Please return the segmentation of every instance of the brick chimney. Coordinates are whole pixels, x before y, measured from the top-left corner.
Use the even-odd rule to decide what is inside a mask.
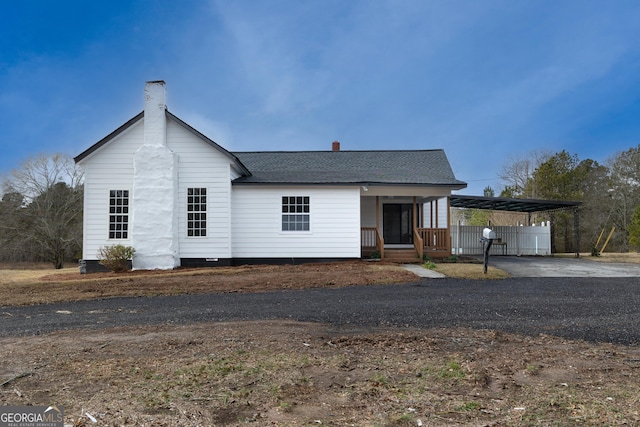
[[[338,141],[334,141],[332,144],[332,151],[340,151],[340,142]]]

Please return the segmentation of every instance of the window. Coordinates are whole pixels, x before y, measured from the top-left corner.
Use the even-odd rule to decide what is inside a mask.
[[[207,235],[207,222],[206,213],[207,209],[206,196],[206,188],[187,188],[187,236],[192,237],[203,237]]]
[[[109,197],[109,239],[128,239],[129,211],[129,190],[110,190]]]
[[[310,205],[308,196],[282,196],[282,231],[310,231]]]

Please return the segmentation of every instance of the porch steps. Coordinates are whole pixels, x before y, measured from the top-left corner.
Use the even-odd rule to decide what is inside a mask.
[[[403,263],[416,263],[420,262],[414,249],[385,249],[384,254],[384,261]]]

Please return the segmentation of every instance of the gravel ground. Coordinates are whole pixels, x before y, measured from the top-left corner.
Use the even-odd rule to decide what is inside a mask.
[[[0,308],[0,336],[26,336],[71,329],[95,329],[131,325],[180,325],[200,322],[283,319],[327,323],[351,329],[385,326],[405,326],[422,328],[467,327],[536,335],[542,333],[574,339],[625,344],[640,344],[640,278],[517,278],[495,281],[473,281],[450,279],[425,279],[404,285],[358,286],[335,289],[314,289],[241,294],[233,293],[141,298],[111,298],[70,303]]]

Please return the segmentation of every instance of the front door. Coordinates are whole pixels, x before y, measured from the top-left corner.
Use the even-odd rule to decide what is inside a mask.
[[[413,244],[413,204],[383,204],[383,237],[386,244]]]

